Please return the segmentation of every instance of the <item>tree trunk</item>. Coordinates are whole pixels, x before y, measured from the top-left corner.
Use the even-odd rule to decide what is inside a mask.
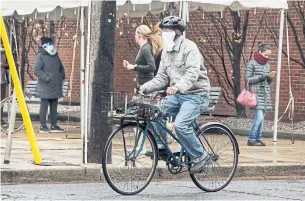
[[[241,91],[240,86],[241,74],[240,70],[240,66],[242,55],[243,48],[246,38],[246,36],[248,21],[249,12],[247,10],[246,13],[243,26],[242,32],[242,34],[240,29],[241,23],[240,17],[238,13],[239,12],[231,12],[233,19],[233,28],[234,30],[232,38],[232,44],[233,48],[232,57],[233,80],[234,88],[234,98],[235,102],[236,114],[237,118],[245,118],[246,116],[245,107],[236,102],[237,98]]]
[[[240,58],[236,57],[236,58],[232,60],[237,63],[232,64],[232,66],[234,66],[233,76],[234,76],[233,80],[234,88],[234,96],[235,104],[236,114],[237,118],[245,118],[246,116],[245,107],[241,105],[236,101],[239,94],[241,93],[240,84],[241,75],[240,70]],[[236,48],[238,49],[241,47],[237,47],[240,45],[236,45]]]
[[[90,61],[91,65],[90,70],[90,79],[89,90],[91,94],[89,94],[89,100],[92,102],[89,110],[90,122],[89,120],[88,149],[88,163],[101,163],[102,155],[107,139],[111,132],[111,126],[107,120],[107,115],[100,111],[103,111],[108,99],[102,98],[105,96],[105,92],[112,92],[113,90],[114,57],[115,47],[116,3],[115,1],[92,1],[91,16],[91,31],[90,54]]]
[[[54,42],[55,40],[55,25],[54,20],[50,20],[49,23],[50,28],[50,32],[49,35],[50,33],[50,37]]]

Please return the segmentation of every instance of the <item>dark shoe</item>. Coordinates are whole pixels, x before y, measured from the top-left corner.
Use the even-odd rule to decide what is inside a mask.
[[[50,130],[49,129],[46,125],[44,126],[40,126],[39,134],[40,133],[49,133]]]
[[[212,161],[210,155],[206,153],[203,154],[203,155],[198,158],[197,158],[191,161],[194,163],[192,167],[190,169],[190,174],[200,173],[206,171],[207,167],[209,166]]]
[[[52,126],[50,130],[50,133],[61,133],[65,132],[65,130],[56,125],[54,126]]]
[[[261,143],[260,143],[255,140],[248,140],[248,141],[247,145],[250,146],[261,146]]]
[[[261,146],[266,146],[266,143],[262,142],[261,140],[257,140],[257,142],[261,144]]]

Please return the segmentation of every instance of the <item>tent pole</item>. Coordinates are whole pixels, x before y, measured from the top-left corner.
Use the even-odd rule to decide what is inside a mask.
[[[85,101],[85,95],[84,97],[85,89],[85,52],[84,47],[85,49],[84,40],[84,7],[81,8],[80,33],[81,40],[80,55],[80,83],[81,89],[80,87],[81,101],[81,138],[83,138],[84,134],[84,125],[85,115],[84,111]]]
[[[90,66],[90,39],[91,25],[90,27],[91,21],[91,0],[88,0],[88,19],[87,36],[87,44],[86,63],[86,71],[85,90],[85,116],[84,120],[85,120],[84,138],[83,142],[84,150],[84,164],[87,164],[88,144],[88,127],[89,123],[90,123],[88,118],[89,116],[89,90]]]
[[[282,9],[281,12],[280,22],[279,41],[278,53],[277,68],[276,87],[275,107],[274,118],[274,123],[273,140],[273,144],[276,145],[277,137],[278,122],[279,104],[280,85],[281,67],[282,49],[283,39],[284,21],[284,9]]]

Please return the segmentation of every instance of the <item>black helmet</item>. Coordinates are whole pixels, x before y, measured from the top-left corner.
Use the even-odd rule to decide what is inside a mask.
[[[174,29],[178,29],[182,32],[185,31],[185,26],[186,28],[184,21],[180,18],[176,16],[168,16],[162,19],[160,25],[158,26],[162,29],[165,28]]]

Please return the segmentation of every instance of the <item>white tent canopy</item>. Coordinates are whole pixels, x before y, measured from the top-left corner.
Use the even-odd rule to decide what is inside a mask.
[[[82,7],[80,6],[88,7],[88,0],[38,0],[2,0],[0,4],[0,10],[3,16],[28,16],[37,19],[45,18],[46,16],[54,20],[60,19],[61,15],[67,18],[76,18],[77,14],[75,8]],[[222,11],[226,6],[235,11],[255,8],[262,8],[285,9],[289,8],[286,0],[210,0],[189,0],[189,10],[194,10],[200,7],[205,11]],[[167,9],[167,7],[171,2],[175,2],[176,6],[179,10],[181,1],[175,0],[132,0],[128,1],[124,0],[117,0],[117,16],[127,15],[133,17],[138,17],[145,16],[149,11],[153,14],[159,13]]]
[[[188,19],[188,14],[189,10],[193,10],[200,7],[205,11],[222,11],[226,6],[235,11],[256,8],[278,9],[282,9],[281,16],[281,21],[279,39],[277,75],[276,96],[274,131],[274,141],[276,141],[277,131],[277,125],[279,101],[280,80],[281,62],[284,15],[284,9],[288,9],[288,5],[286,0],[191,0],[187,1],[169,0],[132,0],[128,1],[124,0],[116,0],[117,4],[117,17],[124,15],[132,17],[140,17],[144,16],[149,12],[153,14],[159,13],[168,9],[169,3],[174,2],[177,9],[183,9],[184,12],[180,12],[180,13],[184,19]],[[66,18],[77,18],[77,13],[76,8],[82,7],[81,15],[83,18],[81,28],[82,51],[85,49],[84,44],[84,10],[88,8],[88,14],[90,17],[90,12],[91,0],[5,0],[1,0],[0,5],[0,11],[3,16],[14,16],[15,18],[27,16],[33,19],[43,19],[47,17],[52,20],[56,20],[63,16]],[[86,127],[88,123],[83,124],[84,119],[87,120],[87,116],[82,112],[82,130],[85,125],[84,131],[85,133],[85,142],[87,143],[86,134],[87,130]],[[81,57],[81,79],[84,80],[84,53],[83,51]],[[88,38],[87,55],[90,55],[89,51],[90,39],[90,18],[88,18]],[[81,85],[81,92],[82,96],[81,99],[82,111],[84,104],[84,84]],[[90,65],[87,57],[87,73]],[[86,143],[85,144],[85,160],[86,162]],[[102,0],[92,0],[93,1],[104,1]],[[87,96],[85,101],[88,103]]]

